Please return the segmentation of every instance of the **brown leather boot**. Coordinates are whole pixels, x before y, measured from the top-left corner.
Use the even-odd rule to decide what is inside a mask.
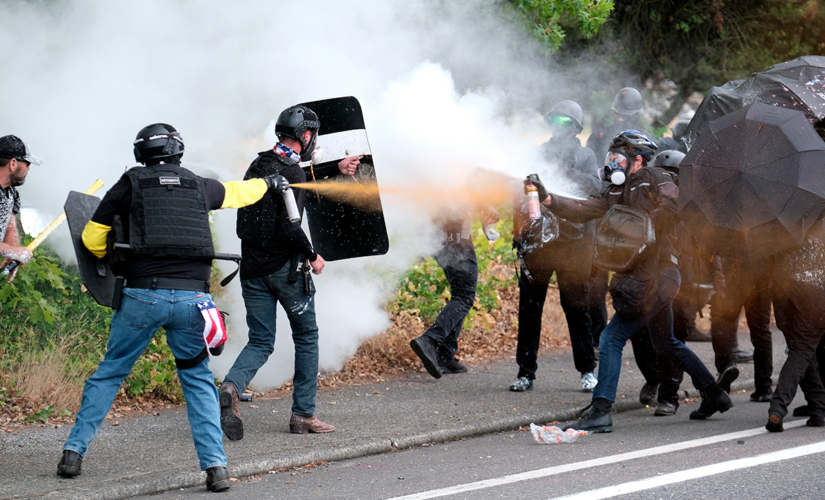
[[[293,414],[291,415],[290,422],[290,432],[296,434],[319,433],[329,433],[335,431],[335,427],[321,421],[316,416],[308,417],[303,417]]]
[[[236,388],[231,382],[226,382],[221,385],[219,393],[219,397],[221,417],[221,428],[228,439],[233,440],[241,440],[244,435],[243,424],[239,409],[239,400]]]

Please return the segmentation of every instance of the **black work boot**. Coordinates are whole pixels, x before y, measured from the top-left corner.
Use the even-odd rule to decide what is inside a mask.
[[[784,432],[783,422],[783,418],[777,415],[771,414],[769,416],[769,420],[765,427],[770,432]]]
[[[467,373],[468,369],[457,360],[454,358],[450,359],[444,360],[443,359],[439,361],[439,367],[443,374],[454,374]]]
[[[717,377],[716,383],[727,393],[730,394],[731,385],[738,377],[740,373],[738,367],[734,364],[730,364],[720,371]]]
[[[82,458],[79,453],[71,450],[64,450],[60,461],[58,465],[57,474],[62,477],[67,478],[73,478],[81,474]]]
[[[215,466],[206,470],[207,475],[206,484],[208,490],[214,492],[219,492],[227,490],[230,488],[230,477],[227,468],[223,466]]]
[[[668,401],[664,401],[659,403],[654,413],[654,416],[672,416],[676,414],[679,405],[678,401],[674,402]]]
[[[641,404],[648,405],[653,402],[657,395],[660,384],[651,384],[646,382],[640,391],[639,400]]]
[[[702,400],[699,408],[690,413],[690,420],[703,420],[708,418],[718,411],[723,413],[734,406],[727,392],[722,389],[719,384],[713,383],[711,386],[700,392],[702,396]]]
[[[220,386],[219,396],[221,419],[221,428],[228,439],[233,440],[242,440],[244,433],[243,422],[239,410],[239,399],[237,391],[234,385],[230,382],[225,382]]]
[[[612,414],[611,411],[612,403],[601,398],[594,401],[576,415],[581,418],[575,423],[565,426],[563,430],[571,429],[587,431],[595,433],[607,433],[612,432],[613,428]]]
[[[441,370],[438,364],[438,360],[437,356],[436,347],[433,341],[427,337],[421,336],[411,340],[410,345],[414,352],[421,360],[427,372],[433,377],[437,379],[441,378],[442,374]]]

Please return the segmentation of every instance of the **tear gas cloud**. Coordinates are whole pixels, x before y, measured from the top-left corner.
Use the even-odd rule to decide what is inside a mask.
[[[33,169],[21,191],[23,203],[49,220],[59,214],[69,190],[83,191],[98,177],[110,187],[133,162],[131,142],[139,128],[154,122],[172,123],[187,141],[184,164],[198,173],[226,180],[240,179],[257,152],[273,146],[272,121],[284,107],[300,102],[354,94],[361,101],[376,165],[391,245],[387,256],[330,263],[322,276],[315,278],[322,370],[339,368],[362,340],[383,330],[390,324],[381,306],[396,284],[386,276],[405,271],[414,260],[433,251],[437,242],[428,214],[456,202],[450,191],[436,191],[433,186],[464,186],[473,166],[500,172],[517,179],[532,171],[553,170],[538,158],[535,147],[550,135],[541,116],[558,100],[576,97],[586,81],[578,68],[575,84],[567,84],[568,75],[546,67],[525,35],[499,16],[500,3],[493,0],[457,2],[384,0],[291,2],[253,1],[238,3],[151,0],[135,3],[83,1],[71,2],[3,2],[0,9],[5,28],[0,33],[0,62],[7,76],[0,85],[3,102],[0,133],[21,135],[46,164]],[[275,352],[252,384],[258,391],[276,386],[291,378],[293,361],[288,322],[280,310]],[[237,279],[218,305],[230,311],[231,340],[224,355],[211,361],[217,376],[222,378],[246,340],[245,313]],[[234,233],[235,210],[223,210],[213,215],[220,252],[239,252],[241,246]],[[65,226],[48,241],[66,260],[74,260]],[[549,173],[544,180],[552,190],[566,191]],[[394,196],[398,192],[419,193],[413,196]]]

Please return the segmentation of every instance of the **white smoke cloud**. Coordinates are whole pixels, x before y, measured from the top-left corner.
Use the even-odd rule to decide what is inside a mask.
[[[534,146],[549,136],[541,116],[553,102],[574,96],[582,88],[567,86],[564,75],[543,65],[526,36],[502,19],[500,2],[485,0],[458,2],[384,0],[287,2],[248,1],[241,3],[147,0],[137,3],[87,1],[0,3],[4,29],[0,31],[0,64],[6,77],[1,84],[0,135],[12,133],[22,136],[46,163],[32,170],[21,192],[23,203],[51,219],[60,212],[68,190],[84,191],[98,176],[110,187],[133,161],[130,141],[141,127],[159,121],[173,124],[186,139],[185,163],[197,172],[210,172],[224,180],[241,177],[257,151],[271,147],[271,132],[261,133],[282,109],[294,103],[354,94],[362,103],[380,185],[402,188],[429,183],[461,183],[471,165],[520,176],[539,169]],[[389,326],[382,305],[395,283],[386,281],[387,271],[402,272],[416,259],[433,251],[437,242],[425,208],[385,194],[383,201],[392,246],[387,256],[330,263],[323,275],[315,278],[322,370],[339,368],[363,340]],[[275,353],[252,384],[259,390],[275,387],[292,377],[292,348],[288,322],[280,308]],[[231,311],[230,321],[234,334],[224,355],[211,361],[217,376],[222,377],[244,344],[246,327],[237,279],[222,305]],[[235,210],[215,212],[221,252],[240,252],[234,232]],[[68,259],[73,258],[65,229],[49,242]]]

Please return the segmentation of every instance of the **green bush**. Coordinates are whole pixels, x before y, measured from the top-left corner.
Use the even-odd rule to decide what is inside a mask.
[[[480,312],[489,312],[495,310],[498,306],[497,290],[507,287],[513,282],[514,278],[503,280],[487,271],[493,262],[514,265],[514,255],[512,249],[512,232],[513,226],[511,213],[505,208],[501,210],[502,221],[498,225],[497,229],[501,236],[495,243],[490,243],[485,236],[480,221],[475,221],[472,227],[472,235],[478,261],[479,279],[475,305],[468,314],[466,321],[470,322]],[[426,321],[432,322],[450,298],[449,285],[443,271],[431,256],[423,260],[406,273],[393,299],[387,305],[388,312],[397,314],[404,310],[418,315]]]

